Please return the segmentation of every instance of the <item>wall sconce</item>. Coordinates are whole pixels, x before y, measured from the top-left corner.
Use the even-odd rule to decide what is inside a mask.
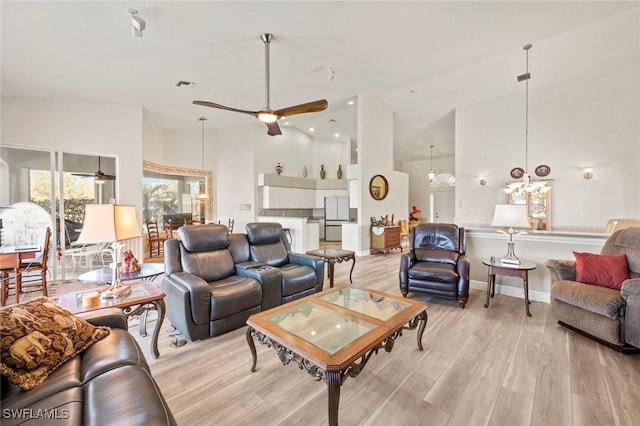
[[[482,186],[486,185],[487,181],[486,183],[486,178],[484,176],[480,176],[479,178],[479,182],[481,186]]]
[[[593,169],[591,168],[585,168],[583,171],[583,177],[585,180],[589,180],[592,179],[593,175]]]

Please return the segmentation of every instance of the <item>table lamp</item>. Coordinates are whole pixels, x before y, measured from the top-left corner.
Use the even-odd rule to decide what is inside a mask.
[[[508,245],[508,250],[506,256],[502,258],[501,263],[506,264],[520,265],[520,261],[515,254],[514,249],[515,243],[513,239],[514,228],[520,228],[529,229],[530,225],[527,210],[527,206],[523,204],[496,204],[493,219],[490,225],[492,227],[496,227],[509,228],[506,233],[503,229],[497,231],[509,236]],[[526,232],[522,231],[516,235],[526,234]]]
[[[131,287],[123,285],[119,278],[119,269],[121,262],[121,253],[125,245],[121,241],[142,236],[137,220],[135,206],[131,205],[103,204],[87,204],[85,208],[85,219],[81,233],[77,241],[81,243],[111,243],[112,256],[113,262],[109,265],[113,269],[111,287],[100,294],[102,298],[114,298],[128,291]]]

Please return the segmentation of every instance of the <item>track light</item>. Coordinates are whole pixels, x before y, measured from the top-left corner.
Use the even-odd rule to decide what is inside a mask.
[[[143,32],[146,26],[146,22],[141,18],[137,15],[138,11],[134,9],[129,9],[129,13],[131,14],[132,18],[132,34],[137,37],[143,37]]]

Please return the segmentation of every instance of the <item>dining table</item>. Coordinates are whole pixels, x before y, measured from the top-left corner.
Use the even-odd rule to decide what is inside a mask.
[[[22,260],[31,259],[35,258],[37,253],[41,251],[41,247],[37,245],[20,245],[16,246],[10,246],[0,247],[0,278],[1,282],[0,301],[0,306],[5,306],[8,298],[8,293],[9,281],[13,276],[15,280],[15,285],[16,303],[19,303],[19,298],[21,287],[21,264]]]

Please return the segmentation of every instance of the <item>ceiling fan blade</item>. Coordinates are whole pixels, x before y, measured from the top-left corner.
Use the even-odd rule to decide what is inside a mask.
[[[94,177],[94,174],[84,173],[72,173],[73,176],[84,177]]]
[[[324,111],[328,106],[328,102],[324,99],[319,100],[285,108],[275,111],[275,114],[279,116],[284,116],[288,117],[297,114]]]
[[[236,112],[247,114],[251,115],[256,116],[257,113],[253,111],[250,111],[238,109],[210,102],[205,101],[201,101],[195,100],[197,101],[193,101],[193,104],[203,106],[214,108]]]
[[[281,135],[282,134],[279,126],[277,122],[273,122],[269,123],[264,123],[268,126],[268,130],[267,134],[271,136]]]

